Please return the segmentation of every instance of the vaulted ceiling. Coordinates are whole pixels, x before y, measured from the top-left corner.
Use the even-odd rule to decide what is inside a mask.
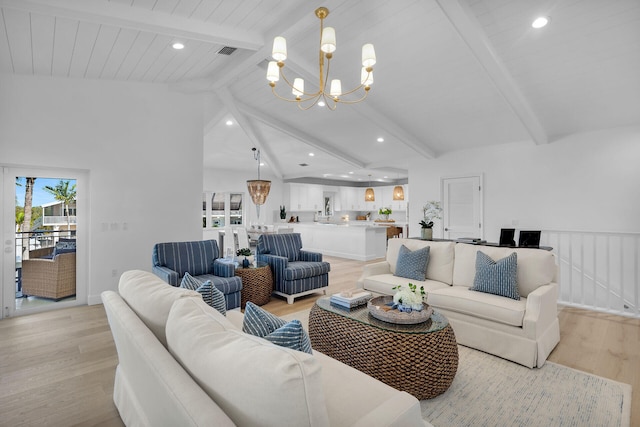
[[[393,180],[407,176],[407,159],[414,157],[434,158],[450,151],[513,142],[548,144],[567,134],[640,123],[640,0],[330,0],[319,3],[280,0],[0,0],[0,72],[86,79],[101,79],[167,84],[175,91],[205,92],[204,166],[219,169],[256,170],[251,147],[260,147],[265,170],[284,179],[319,178],[350,181]],[[336,28],[338,46],[331,63],[331,77],[342,79],[344,87],[357,86],[360,76],[360,47],[365,43],[374,43],[378,61],[374,68],[374,83],[366,101],[353,105],[338,105],[336,112],[316,106],[306,111],[274,97],[266,79],[266,61],[270,59],[273,36],[284,35],[289,43],[285,69],[290,77],[302,75],[309,86],[317,81],[319,22],[313,11],[323,5],[331,11],[324,24]],[[549,25],[537,30],[530,27],[534,17],[551,16]],[[182,41],[186,48],[178,51],[171,48],[173,41]],[[237,48],[230,56],[219,52],[225,47]],[[286,95],[281,82],[275,87]]]

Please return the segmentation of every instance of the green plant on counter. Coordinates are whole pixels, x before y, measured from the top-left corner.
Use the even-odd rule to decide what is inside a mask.
[[[388,215],[392,214],[392,210],[389,208],[380,208],[379,210],[379,214],[382,215]]]
[[[251,254],[251,252],[250,248],[241,248],[236,251],[236,255],[239,256],[250,256]]]
[[[280,219],[285,220],[287,216],[286,209],[284,205],[282,206],[280,206]]]

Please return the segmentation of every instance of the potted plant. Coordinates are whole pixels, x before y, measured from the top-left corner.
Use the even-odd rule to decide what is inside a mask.
[[[286,209],[284,205],[280,206],[280,218],[283,222],[286,220],[287,214]]]
[[[379,214],[383,216],[385,220],[388,220],[389,216],[392,212],[393,211],[389,208],[384,207],[379,209]]]
[[[243,268],[247,268],[253,261],[253,256],[252,256],[250,248],[241,248],[236,251],[236,254],[239,258],[239,260],[242,264]]]
[[[418,223],[422,226],[421,233],[421,239],[431,240],[433,237],[432,233],[435,219],[440,219],[441,217],[442,209],[439,201],[428,201],[423,207],[423,217],[425,218]]]

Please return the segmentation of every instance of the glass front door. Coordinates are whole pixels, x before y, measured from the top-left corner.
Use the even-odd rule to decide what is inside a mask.
[[[78,285],[78,262],[87,259],[78,253],[84,248],[78,241],[79,229],[79,216],[82,212],[78,206],[80,181],[84,183],[82,175],[61,171],[2,168],[2,220],[3,242],[2,277],[2,317],[6,317],[79,304],[86,301],[86,287]]]

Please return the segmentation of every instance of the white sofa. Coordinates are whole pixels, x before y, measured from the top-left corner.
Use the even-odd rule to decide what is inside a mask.
[[[542,366],[560,339],[557,305],[558,294],[557,269],[553,252],[539,249],[496,247],[437,241],[426,241],[414,239],[389,239],[385,261],[366,265],[358,282],[360,287],[378,293],[392,295],[394,286],[412,283],[425,288],[428,303],[447,317],[454,330],[458,343],[507,359],[531,368]],[[469,290],[474,283],[476,255],[479,249],[496,261],[517,252],[517,281],[520,297],[519,301],[501,296]],[[430,245],[430,255],[426,271],[426,281],[421,281],[395,276],[399,249],[403,244],[412,251]]]
[[[114,401],[126,426],[305,426],[422,426],[430,425],[422,420],[419,401],[408,393],[399,391],[317,351],[313,355],[277,346],[264,340],[241,332],[243,315],[239,310],[228,311],[226,318],[207,305],[197,292],[169,286],[151,273],[140,271],[128,271],[121,276],[118,293],[109,290],[101,294],[117,349],[119,361],[115,374]]]

